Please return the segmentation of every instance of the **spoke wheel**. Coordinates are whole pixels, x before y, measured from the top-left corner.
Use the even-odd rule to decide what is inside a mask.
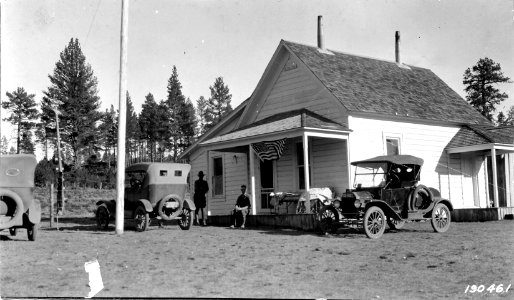
[[[364,218],[364,229],[367,236],[372,239],[376,239],[381,237],[385,230],[386,222],[386,218],[384,213],[382,209],[377,206],[371,206],[366,212]]]
[[[107,210],[104,206],[100,206],[97,210],[96,215],[97,228],[100,229],[107,229],[109,224],[109,214]]]
[[[149,215],[145,208],[142,206],[138,206],[135,211],[134,217],[136,222],[136,230],[137,232],[141,232],[146,231],[149,225]]]
[[[405,226],[405,221],[403,220],[397,220],[393,218],[387,217],[387,223],[390,228],[394,230],[400,229]]]
[[[38,235],[38,226],[36,225],[30,225],[27,229],[27,235],[29,240],[31,241],[35,241]]]
[[[183,208],[182,213],[178,222],[179,227],[183,230],[188,230],[191,228],[193,216],[192,217],[193,212],[190,210],[186,208]]]
[[[322,234],[330,233],[334,233],[337,231],[338,215],[337,211],[331,206],[325,206],[319,211],[318,215],[319,227]]]
[[[438,203],[434,208],[432,212],[431,224],[435,232],[437,232],[442,233],[447,231],[450,225],[451,221],[451,216],[450,212],[448,208],[445,204],[441,203]]]
[[[11,236],[16,236],[17,234],[17,228],[9,228],[9,232]]]

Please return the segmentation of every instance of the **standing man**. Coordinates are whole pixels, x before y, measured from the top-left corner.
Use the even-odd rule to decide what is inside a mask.
[[[194,203],[196,207],[195,214],[195,219],[194,224],[199,226],[199,212],[201,209],[202,219],[202,225],[206,226],[206,218],[204,214],[204,209],[206,206],[206,194],[209,190],[208,183],[203,179],[204,175],[203,171],[199,171],[198,175],[199,179],[195,181],[194,188]]]
[[[245,228],[246,217],[249,213],[249,210],[251,206],[250,200],[248,194],[246,194],[246,185],[241,185],[241,195],[237,198],[235,207],[232,213],[231,218],[231,224],[230,228],[235,228],[238,219],[241,220],[241,229]]]

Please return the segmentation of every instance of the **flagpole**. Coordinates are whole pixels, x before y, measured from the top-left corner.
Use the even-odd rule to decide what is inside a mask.
[[[120,73],[119,96],[118,136],[118,143],[117,141],[118,151],[117,167],[116,186],[117,193],[116,204],[116,234],[120,235],[123,234],[124,226],[124,195],[125,147],[126,125],[126,108],[127,72],[127,53],[128,31],[129,0],[122,0],[122,12],[121,17],[122,21],[121,26],[120,53]]]

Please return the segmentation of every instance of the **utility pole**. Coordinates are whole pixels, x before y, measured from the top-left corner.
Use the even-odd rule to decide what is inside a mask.
[[[57,193],[57,215],[63,215],[65,210],[64,200],[63,193],[64,186],[63,185],[63,171],[61,155],[60,131],[59,126],[59,113],[57,109],[58,108],[54,108],[54,111],[56,119],[56,128],[57,142],[58,164],[58,170]]]
[[[126,73],[127,57],[128,22],[129,4],[129,0],[122,0],[121,27],[120,52],[120,73],[119,96],[119,107],[118,130],[118,155],[117,164],[116,187],[117,192],[116,205],[116,219],[115,223],[116,227],[116,234],[120,235],[123,234],[124,226],[124,193],[125,147],[126,125],[126,101],[127,79]]]

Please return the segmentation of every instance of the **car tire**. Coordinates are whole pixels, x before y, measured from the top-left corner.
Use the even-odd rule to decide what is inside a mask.
[[[37,239],[38,233],[38,228],[37,224],[34,224],[27,227],[27,232],[28,240],[31,241],[35,241]]]
[[[17,234],[17,228],[9,228],[9,232],[11,236],[16,236]]]
[[[109,218],[109,213],[107,209],[103,206],[99,206],[97,209],[96,216],[97,228],[100,229],[107,229],[109,224],[110,219]]]
[[[167,198],[161,200],[158,205],[158,214],[163,220],[168,221],[175,219],[176,216],[178,216],[177,212],[179,211],[181,212],[183,208],[183,203],[179,200],[175,198],[172,197],[172,198],[165,199]],[[175,211],[171,214],[166,214],[166,208],[165,206],[168,201],[175,201],[179,203],[179,206],[176,211]]]
[[[190,209],[184,208],[183,207],[182,213],[178,222],[180,229],[185,230],[189,230],[191,227],[193,219],[193,213]]]
[[[431,221],[432,228],[433,228],[435,232],[442,233],[447,231],[450,225],[451,221],[451,215],[450,211],[446,205],[442,203],[437,203],[439,204],[436,204],[432,212]]]
[[[322,207],[318,214],[318,221],[319,227],[321,234],[334,233],[337,231],[337,224],[339,221],[339,215],[334,207],[330,206],[325,206],[323,207]]]
[[[394,230],[397,230],[403,228],[405,224],[405,220],[397,220],[393,218],[387,217],[387,223],[390,228]]]
[[[375,239],[380,238],[383,234],[385,230],[386,224],[386,217],[383,211],[380,207],[376,206],[371,206],[366,212],[364,216],[364,229],[366,234],[368,238]]]
[[[413,211],[414,210],[423,210],[428,208],[432,202],[433,196],[431,190],[424,185],[420,184],[410,193],[408,198],[409,210]]]
[[[142,232],[147,230],[149,226],[149,214],[146,210],[144,206],[141,205],[136,208],[134,213],[134,217],[136,224],[136,231],[138,232]]]

